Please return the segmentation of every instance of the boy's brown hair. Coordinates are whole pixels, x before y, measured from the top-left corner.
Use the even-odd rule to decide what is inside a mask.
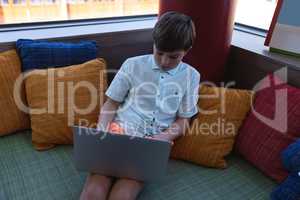
[[[172,11],[171,12],[167,12],[161,16],[155,26],[152,34],[154,42],[155,47],[159,50],[167,52],[171,52],[179,50],[185,50],[185,51],[189,50],[192,46],[196,36],[195,26],[191,18],[184,14]]]

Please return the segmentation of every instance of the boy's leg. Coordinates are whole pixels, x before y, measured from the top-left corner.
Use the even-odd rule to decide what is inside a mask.
[[[80,200],[103,200],[107,199],[108,194],[111,186],[112,184],[112,178],[110,177],[100,175],[91,173],[92,174],[89,174],[87,178],[83,189],[80,198]]]
[[[118,179],[112,188],[109,196],[109,200],[132,200],[136,199],[141,190],[143,189],[144,183],[142,182],[130,179],[120,178],[122,179]]]

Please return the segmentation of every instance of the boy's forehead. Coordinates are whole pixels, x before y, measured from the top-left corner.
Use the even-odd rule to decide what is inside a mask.
[[[171,55],[184,53],[186,51],[182,50],[170,51],[162,51],[158,49],[156,49],[157,51],[158,52]]]

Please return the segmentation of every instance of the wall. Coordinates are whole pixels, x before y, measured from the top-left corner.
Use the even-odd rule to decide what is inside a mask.
[[[96,34],[81,36],[77,36],[51,39],[51,41],[58,41],[75,42],[81,40],[95,40],[99,48],[99,52],[98,56],[104,58],[107,62],[109,69],[119,69],[122,63],[129,57],[146,54],[152,53],[152,46],[153,48],[151,32],[152,34],[152,29],[146,29],[142,30],[128,31],[109,33]],[[0,43],[0,52],[6,50],[10,49],[15,48],[15,43]],[[109,82],[113,79],[112,75],[109,75]]]
[[[227,82],[231,81],[235,81],[236,83],[235,87],[238,88],[248,89],[252,89],[258,81],[262,79],[268,74],[285,67],[287,67],[288,77],[288,83],[292,85],[300,88],[300,66],[292,66],[285,63],[277,60],[271,59],[263,55],[258,54],[238,47],[232,46],[231,48],[229,61],[226,68],[226,80]]]
[[[82,36],[60,38],[54,39],[58,41],[67,41],[74,42],[79,40],[88,39],[95,40],[100,47],[99,56],[105,58],[108,64],[108,69],[119,69],[124,60],[129,57],[151,53],[152,53],[152,40],[151,35],[152,29],[146,29],[142,30],[128,31],[121,32],[97,34]],[[271,59],[263,55],[258,54],[245,49],[234,46],[231,46],[229,61],[226,67],[226,81],[235,81],[236,83],[235,87],[238,88],[252,89],[254,85],[266,75],[271,72],[286,66],[285,63]],[[289,71],[288,69],[289,77],[288,82],[292,85],[300,87],[300,66],[289,66]],[[0,43],[0,52],[9,49],[15,48],[15,43]],[[110,74],[109,79],[109,83],[113,78]]]

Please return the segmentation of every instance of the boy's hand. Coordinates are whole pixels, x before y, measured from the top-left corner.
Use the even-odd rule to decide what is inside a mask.
[[[118,124],[114,122],[110,122],[112,123],[109,123],[109,125],[107,129],[103,129],[101,125],[98,124],[97,129],[99,132],[100,130],[103,131],[108,132],[112,134],[125,134],[125,132],[123,128]]]
[[[113,134],[121,134],[121,135],[125,133],[123,128],[117,123],[113,122],[111,122],[109,126],[109,132]]]
[[[162,133],[160,134],[156,134],[152,136],[147,136],[144,138],[157,140],[170,142],[173,146],[174,142],[167,137],[166,136],[166,135]]]

